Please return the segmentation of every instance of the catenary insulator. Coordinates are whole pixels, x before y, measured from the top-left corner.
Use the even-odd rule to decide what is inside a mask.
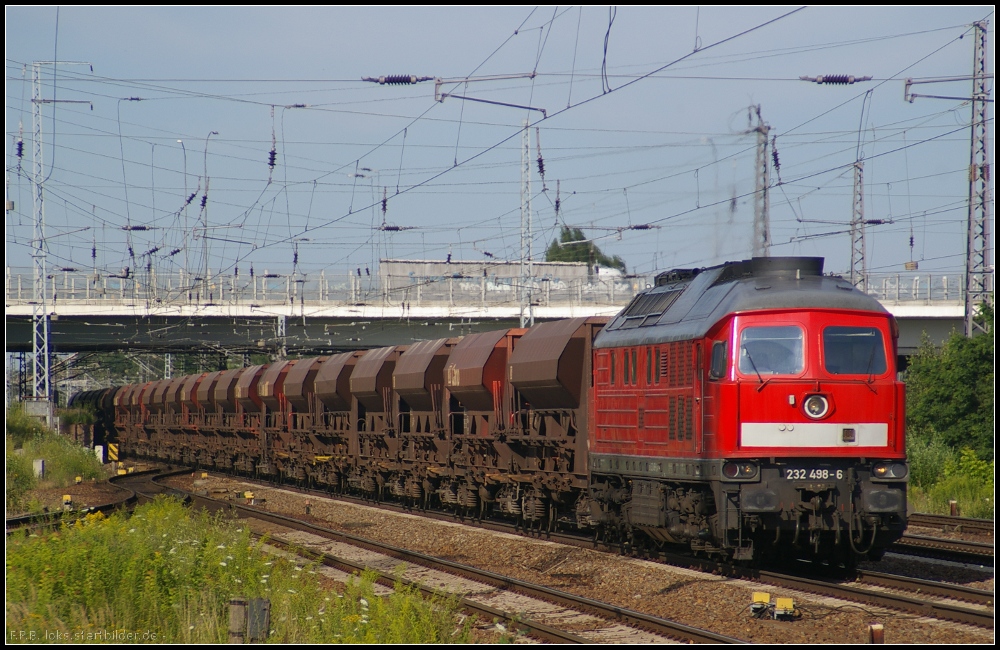
[[[390,75],[388,76],[380,76],[378,82],[381,84],[388,84],[392,85],[399,84],[413,84],[417,83],[417,77],[413,75]]]
[[[856,77],[852,75],[820,75],[816,77],[800,76],[800,80],[814,82],[818,84],[827,84],[844,85],[853,84],[857,82],[869,81],[873,78],[869,76]]]

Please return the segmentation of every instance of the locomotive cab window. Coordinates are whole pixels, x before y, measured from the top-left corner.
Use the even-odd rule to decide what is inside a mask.
[[[767,326],[747,327],[741,332],[738,370],[745,375],[786,375],[802,373],[804,366],[803,331],[799,326],[790,325],[786,326]]]
[[[717,341],[713,343],[710,373],[710,379],[721,379],[725,377],[726,373],[728,357],[728,341]]]
[[[824,329],[823,335],[824,357],[824,366],[828,373],[836,374],[881,375],[887,371],[885,348],[881,331],[873,327],[858,327],[832,326]]]

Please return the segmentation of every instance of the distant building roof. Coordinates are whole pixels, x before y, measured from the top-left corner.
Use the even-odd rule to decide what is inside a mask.
[[[434,277],[479,277],[488,276],[508,278],[516,278],[521,276],[521,264],[519,260],[486,260],[478,261],[456,260],[390,260],[382,259],[380,265],[382,274],[391,276]],[[538,278],[554,278],[569,280],[589,277],[588,264],[581,262],[546,262],[532,261],[532,276]]]

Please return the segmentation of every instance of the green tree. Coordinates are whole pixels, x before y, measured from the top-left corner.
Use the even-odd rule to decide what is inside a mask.
[[[583,241],[587,239],[580,228],[573,228],[563,225],[558,239],[553,241],[547,249],[545,261],[550,262],[585,262],[591,267],[597,265],[620,270],[623,274],[626,273],[626,264],[620,256],[609,257],[605,254],[591,241]],[[577,242],[579,243],[566,244],[569,242]]]
[[[993,312],[991,307],[984,306],[980,321],[985,325],[986,333],[969,338],[955,332],[939,350],[925,338],[916,354],[912,356],[904,378],[907,386],[907,422],[909,434],[927,440],[938,440],[957,450],[966,447],[973,449],[981,459],[989,460],[994,457],[994,355]]]

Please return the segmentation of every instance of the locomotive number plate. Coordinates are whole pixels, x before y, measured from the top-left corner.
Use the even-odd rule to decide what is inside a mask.
[[[835,470],[825,469],[784,468],[783,471],[785,480],[821,480],[836,479],[840,480],[844,478],[844,471],[840,469]]]

